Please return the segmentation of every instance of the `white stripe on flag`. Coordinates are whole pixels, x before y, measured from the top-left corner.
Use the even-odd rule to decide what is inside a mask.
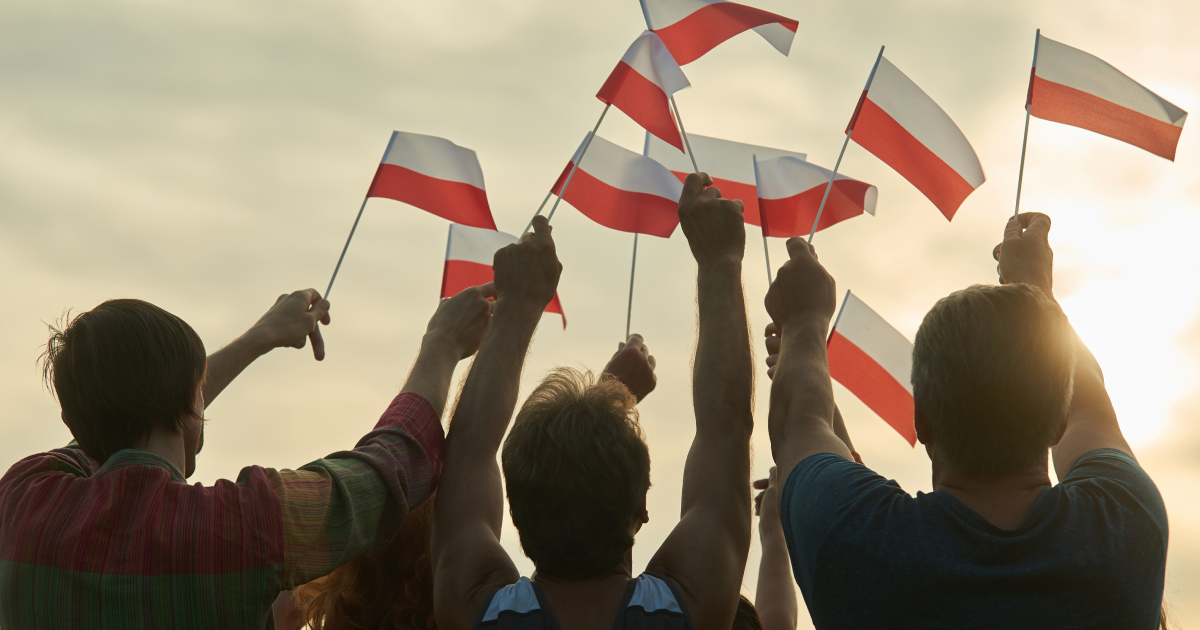
[[[643,31],[642,35],[628,48],[621,60],[636,72],[657,85],[669,96],[691,85],[676,61],[658,35],[648,31]]]
[[[447,260],[458,260],[476,263],[489,266],[493,264],[495,252],[506,245],[517,243],[519,239],[515,236],[493,230],[466,226],[459,224],[450,224],[450,241]]]
[[[755,182],[753,163],[754,155],[760,162],[782,156],[790,156],[805,160],[807,154],[736,142],[689,133],[688,138],[699,167],[713,178],[733,181],[753,186]],[[692,173],[691,160],[675,148],[647,132],[644,154],[676,173]]]
[[[869,356],[905,387],[908,392],[912,393],[911,377],[913,344],[897,330],[855,295],[850,293],[836,322],[836,331]]]
[[[623,148],[599,136],[594,137],[579,168],[608,185],[621,190],[655,195],[677,202],[682,192],[682,183],[665,167],[653,160]],[[590,131],[572,158],[572,162],[579,164],[579,156],[591,133]]]
[[[445,139],[426,135],[394,131],[388,152],[382,159],[382,163],[402,167],[433,178],[464,183],[486,191],[483,174],[476,155],[474,151],[459,146]]]

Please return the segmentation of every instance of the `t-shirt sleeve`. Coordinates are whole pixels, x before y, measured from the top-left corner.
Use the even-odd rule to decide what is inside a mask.
[[[354,558],[375,551],[388,543],[411,508],[423,503],[435,489],[445,435],[438,416],[427,401],[414,393],[397,395],[372,432],[363,437],[353,450],[337,452],[294,470],[277,470],[254,467],[243,469],[238,484],[267,484],[278,499],[282,522],[283,588],[288,589],[326,574]]]
[[[781,496],[780,514],[794,574],[799,585],[807,597],[810,593],[818,555],[822,545],[840,521],[862,510],[870,511],[876,506],[899,496],[908,496],[897,484],[875,473],[863,465],[834,454],[824,453],[811,456],[801,461],[789,474]]]
[[[1075,500],[1088,500],[1098,506],[1115,527],[1120,523],[1120,531],[1130,531],[1136,521],[1150,522],[1161,540],[1163,551],[1167,549],[1168,533],[1168,522],[1165,504],[1155,484],[1133,457],[1117,449],[1105,448],[1091,451],[1081,456],[1060,485],[1066,486]]]

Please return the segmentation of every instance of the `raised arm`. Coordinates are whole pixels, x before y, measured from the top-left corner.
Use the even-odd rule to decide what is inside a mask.
[[[329,304],[315,289],[306,289],[279,296],[275,304],[247,331],[224,347],[208,356],[206,377],[203,388],[203,397],[206,407],[247,367],[255,360],[275,348],[284,347],[303,348],[311,337],[314,356],[318,361],[323,360],[325,353],[324,344],[318,324],[329,324]]]
[[[496,454],[516,406],[523,361],[543,310],[554,296],[561,270],[547,220],[540,216],[534,220],[534,232],[496,253],[494,262],[496,298],[491,325],[460,394],[446,442],[444,465],[435,507],[432,541],[435,614],[439,628],[446,630],[468,629],[474,624],[487,597],[497,588],[519,580],[519,572],[499,543],[504,512],[504,495]]]
[[[781,267],[767,294],[765,306],[780,334],[780,352],[773,379],[768,426],[774,460],[784,483],[796,464],[813,454],[832,453],[853,459],[850,449],[834,432],[835,410],[826,352],[826,337],[829,321],[835,309],[835,282],[817,260],[815,250],[801,239],[793,238],[786,241],[790,260]]]
[[[1052,450],[1055,469],[1059,479],[1065,478],[1078,459],[1089,451],[1101,448],[1114,448],[1133,456],[1132,450],[1123,436],[1116,414],[1104,384],[1103,373],[1094,356],[1073,329],[1076,352],[1076,363],[1073,394],[1067,428],[1061,440]],[[1022,283],[1035,285],[1053,299],[1053,253],[1047,240],[1051,224],[1049,216],[1038,213],[1023,213],[1006,224],[1003,242],[992,251],[998,262],[998,270],[1001,284]]]
[[[753,426],[753,366],[741,278],[741,265],[746,241],[741,201],[723,199],[706,174],[691,174],[685,182],[679,206],[681,224],[697,263],[697,296],[699,311],[699,332],[693,370],[693,403],[696,419],[696,433],[685,464],[680,521],[649,563],[647,569],[670,576],[680,587],[696,628],[728,630],[734,617],[750,542],[749,441]]]
[[[619,343],[618,349],[605,367],[603,374],[611,376],[624,384],[639,402],[656,388],[655,358],[650,354],[642,336],[638,334],[631,334],[626,342]]]
[[[768,368],[768,377],[773,380],[778,362],[781,343],[779,329],[773,322],[767,325],[765,344],[768,354],[766,361]],[[835,405],[834,410],[833,429],[836,436],[841,439],[854,456],[856,461],[862,462],[855,450],[839,408]]]
[[[779,482],[776,467],[771,467],[769,478],[756,481],[754,487],[762,491],[755,499],[755,510],[759,517],[759,528],[761,552],[757,586],[754,603],[764,630],[795,630],[798,624],[799,613],[794,580],[779,512]]]

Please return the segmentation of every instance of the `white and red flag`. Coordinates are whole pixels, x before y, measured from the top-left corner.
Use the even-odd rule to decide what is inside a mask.
[[[922,192],[950,220],[969,194],[985,182],[985,176],[977,155],[960,129],[936,102],[881,54],[847,129],[853,140],[885,162]]]
[[[781,53],[788,54],[798,27],[798,21],[752,7],[723,0],[641,0],[643,11],[649,28],[660,37],[680,65],[691,63],[728,39],[747,30],[753,29]]]
[[[496,226],[486,195],[482,171],[474,151],[458,146],[447,140],[431,136],[394,131],[387,149],[366,196],[392,199],[406,203],[456,223],[495,230]]]
[[[755,157],[761,161],[786,155],[805,160],[807,154],[741,143],[689,133],[688,137],[693,155],[706,173],[711,177],[724,198],[741,200],[744,205],[744,218],[747,224],[761,226],[753,162]],[[687,156],[671,149],[669,145],[646,133],[644,154],[667,167],[682,183],[692,171],[692,166]]]
[[[790,155],[767,160],[758,159],[755,164],[758,206],[765,217],[762,224],[764,236],[789,237],[809,234],[826,191],[832,171]],[[878,193],[875,186],[837,174],[816,231],[820,231],[837,223],[867,213],[874,216]]]
[[[891,426],[913,446],[916,442],[911,374],[913,344],[856,296],[848,291],[829,338],[827,349],[830,376],[843,385]]]
[[[1032,116],[1089,130],[1127,143],[1173,161],[1187,113],[1095,56],[1045,37],[1039,33],[1026,106]]]
[[[623,148],[589,132],[587,136],[552,188],[553,194],[559,194],[573,167],[579,164],[562,198],[592,220],[610,229],[669,238],[679,224],[678,202],[682,192],[682,183],[672,172],[656,161]],[[586,156],[580,156],[586,146]]]
[[[659,37],[650,31],[645,31],[631,45],[596,95],[602,102],[616,107],[624,112],[647,131],[662,139],[682,152],[684,144],[669,105],[670,97],[676,92],[691,85],[679,66]]]
[[[440,298],[452,297],[467,288],[492,282],[494,278],[493,264],[495,252],[508,245],[516,243],[520,240],[515,236],[494,230],[451,224],[449,233],[446,258]],[[561,315],[564,330],[566,326],[566,318],[557,293],[544,311]]]

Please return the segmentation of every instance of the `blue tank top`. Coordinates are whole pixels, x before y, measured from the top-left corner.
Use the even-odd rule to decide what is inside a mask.
[[[614,630],[692,630],[692,625],[681,598],[670,578],[646,572],[629,581],[622,603],[620,615],[613,626]],[[498,589],[489,599],[473,628],[487,630],[560,630],[545,602],[541,586],[523,576],[518,582]]]

